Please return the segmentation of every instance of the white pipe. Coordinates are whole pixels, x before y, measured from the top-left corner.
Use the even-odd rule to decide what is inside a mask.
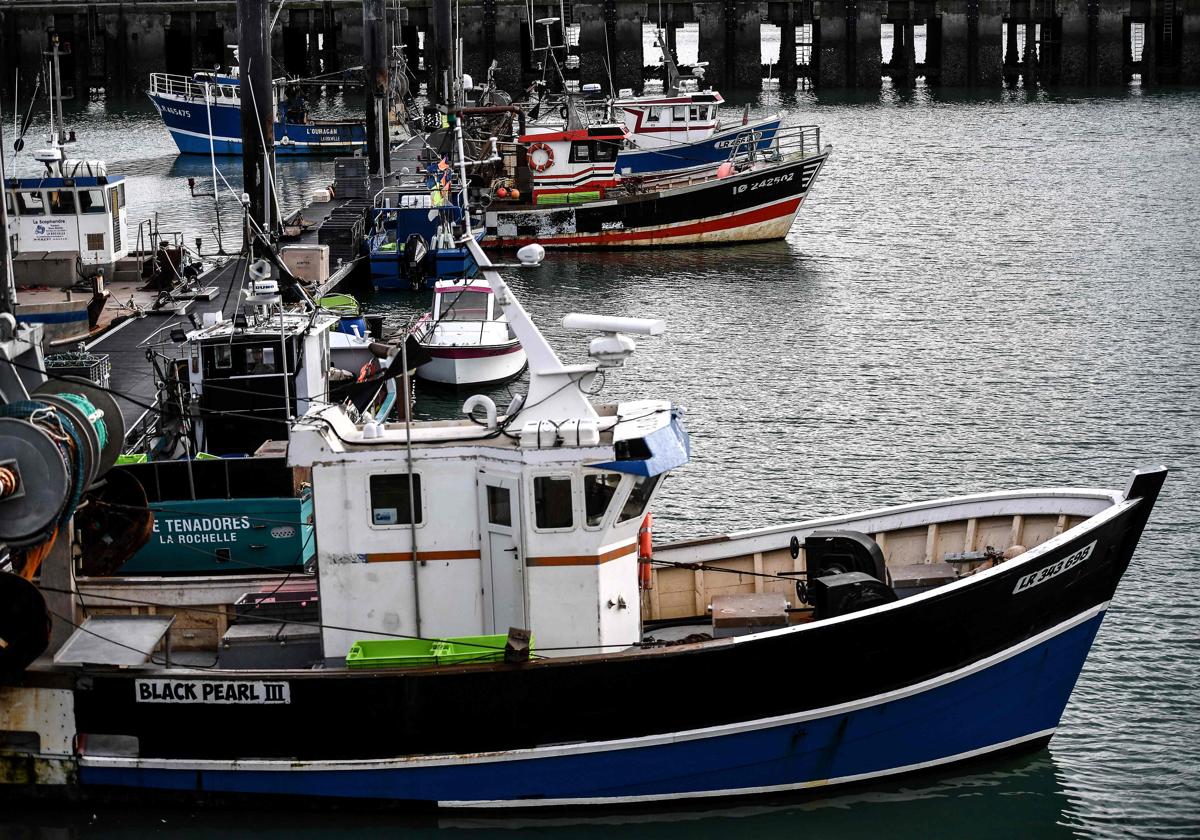
[[[485,409],[487,420],[487,428],[491,430],[495,429],[497,424],[497,407],[494,401],[489,397],[485,395],[473,395],[466,400],[462,406],[462,410],[465,415],[469,415],[477,408],[482,407]]]

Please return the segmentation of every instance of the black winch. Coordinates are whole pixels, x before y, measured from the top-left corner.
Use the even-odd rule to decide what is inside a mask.
[[[800,598],[813,606],[815,619],[819,620],[862,610],[897,600],[897,595],[887,582],[886,566],[882,551],[877,543],[865,534],[847,530],[816,530],[804,539],[807,575]]]

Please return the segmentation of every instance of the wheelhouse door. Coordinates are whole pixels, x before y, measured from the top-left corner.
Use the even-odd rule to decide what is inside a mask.
[[[527,628],[525,568],[520,543],[520,499],[518,479],[480,472],[479,495],[484,599],[484,626],[487,633],[507,633],[509,628]]]

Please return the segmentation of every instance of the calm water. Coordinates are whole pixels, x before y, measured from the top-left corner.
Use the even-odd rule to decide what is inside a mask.
[[[1143,92],[1135,87],[1104,92],[873,93],[856,98],[764,95],[750,103],[756,110],[783,109],[792,123],[817,123],[835,152],[786,242],[740,248],[653,253],[552,255],[541,268],[510,278],[553,341],[569,358],[583,358],[588,336],[563,332],[557,320],[569,310],[666,317],[668,335],[644,341],[626,369],[609,378],[608,397],[670,396],[688,409],[695,461],[668,481],[655,521],[662,537],[686,537],[965,492],[1036,485],[1122,486],[1135,465],[1166,463],[1173,472],[1049,751],[1019,761],[816,802],[613,818],[507,822],[172,812],[0,815],[20,822],[28,836],[134,836],[150,830],[237,835],[322,836],[343,831],[417,835],[492,830],[562,837],[606,836],[619,825],[647,836],[1200,837],[1200,626],[1196,606],[1200,499],[1200,92]],[[207,179],[207,161],[178,161],[147,104],[93,105],[73,122],[93,153],[130,175],[131,217],[151,214],[211,240],[211,200],[189,199],[183,175]],[[292,206],[332,174],[329,162],[285,162],[283,202]],[[421,295],[377,296],[370,304],[399,322],[428,303]],[[453,414],[458,400],[422,394],[418,409],[429,417]]]

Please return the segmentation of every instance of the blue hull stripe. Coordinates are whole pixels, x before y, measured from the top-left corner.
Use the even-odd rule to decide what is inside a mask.
[[[147,760],[88,758],[79,763],[83,785],[249,794],[341,797],[431,802],[454,807],[609,803],[695,796],[735,795],[802,788],[868,779],[943,764],[1049,736],[1057,726],[1103,617],[1103,604],[1028,642],[962,671],[909,689],[807,714],[693,732],[593,745],[572,745],[473,757],[454,756],[347,763],[345,770],[310,762]]]
[[[212,123],[212,152],[221,155],[238,155],[242,154],[240,107],[227,104],[214,104],[209,110],[202,101],[190,101],[151,95],[150,97],[181,153],[210,154],[209,111]],[[275,151],[277,155],[345,154],[366,145],[365,125],[355,120],[324,125],[283,123],[275,123]]]
[[[781,121],[778,117],[723,131],[704,140],[688,144],[678,144],[660,148],[643,150],[623,150],[618,155],[616,169],[617,173],[637,175],[717,166],[730,158],[731,148],[720,144],[730,143],[746,131],[758,131],[762,135],[756,146],[761,150],[767,150],[773,142]]]

